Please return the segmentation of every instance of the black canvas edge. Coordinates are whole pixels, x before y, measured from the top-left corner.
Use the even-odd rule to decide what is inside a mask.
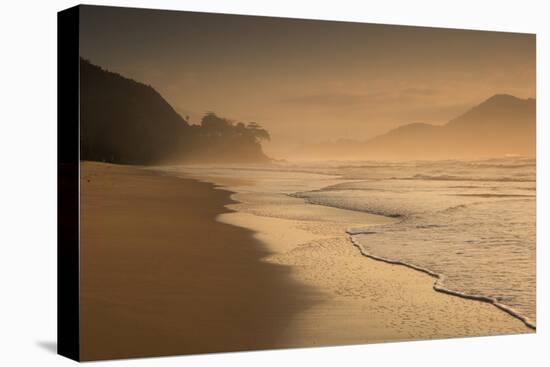
[[[76,6],[57,13],[57,57],[57,81],[58,85],[57,104],[57,140],[57,180],[58,207],[57,244],[57,353],[68,358],[80,361],[79,292],[79,206],[79,97],[79,16],[80,8]]]

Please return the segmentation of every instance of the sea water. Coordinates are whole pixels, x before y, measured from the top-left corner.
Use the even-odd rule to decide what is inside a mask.
[[[368,212],[396,218],[395,223],[377,227],[351,228],[347,231],[364,254],[421,269],[439,277],[436,285],[438,289],[469,297],[489,300],[534,326],[536,322],[536,229],[536,163],[533,159],[507,158],[481,161],[395,162],[355,162],[343,164],[332,163],[323,168],[324,172],[337,174],[350,181],[311,191],[292,194],[311,203]],[[322,169],[319,165],[312,165],[317,172]]]
[[[182,172],[192,172],[201,176],[238,178],[250,182],[244,191],[264,195],[268,203],[283,194],[302,199],[308,203],[382,215],[392,218],[391,224],[348,228],[347,233],[364,254],[386,261],[402,264],[434,275],[437,290],[491,302],[534,327],[536,320],[536,216],[536,163],[534,159],[508,158],[477,161],[424,161],[390,162],[365,161],[341,162],[333,161],[298,163],[287,162],[260,166],[217,166],[184,168]]]

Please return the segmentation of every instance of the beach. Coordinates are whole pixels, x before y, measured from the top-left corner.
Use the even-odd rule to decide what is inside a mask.
[[[302,199],[265,190],[255,176],[225,175],[217,171],[189,169],[179,173],[81,161],[81,352],[83,360],[128,357],[353,344],[376,342],[532,332],[524,323],[488,303],[466,299],[433,291],[434,277],[405,267],[365,258],[346,233],[347,228],[389,224],[392,218],[356,211],[311,204]],[[281,190],[291,192],[316,188],[288,186]],[[285,186],[288,182],[278,178],[268,183]],[[316,181],[304,173],[303,186]],[[337,184],[338,179],[326,178],[322,185]]]
[[[81,284],[80,313],[81,359],[88,360],[262,349],[283,345],[279,341],[292,316],[312,305],[314,290],[291,281],[288,267],[264,263],[260,259],[269,255],[267,248],[253,238],[251,231],[214,221],[217,215],[229,211],[223,206],[232,202],[227,191],[213,190],[213,185],[161,175],[137,168],[97,163],[81,162],[81,219],[80,276]]]

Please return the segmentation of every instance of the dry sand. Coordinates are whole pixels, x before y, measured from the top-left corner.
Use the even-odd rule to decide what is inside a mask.
[[[81,354],[83,360],[307,346],[352,344],[382,341],[531,332],[522,322],[488,304],[437,293],[432,288],[433,280],[430,276],[400,266],[383,263],[362,256],[343,232],[352,223],[382,224],[386,218],[355,212],[306,204],[300,199],[285,197],[277,198],[282,207],[262,207],[261,196],[242,193],[233,195],[239,202],[230,200],[231,192],[214,188],[212,184],[167,176],[137,168],[82,162],[81,167]],[[239,181],[222,181],[238,193]],[[238,211],[230,212],[226,206]]]
[[[260,262],[260,258],[271,255],[253,236],[251,231],[215,221],[216,214],[227,212],[223,205],[231,203],[228,191],[214,190],[210,184],[164,176],[136,168],[84,162],[81,166],[81,300],[81,359],[88,360],[258,349],[280,346],[281,334],[293,316],[309,306],[315,291],[290,280],[288,267]]]

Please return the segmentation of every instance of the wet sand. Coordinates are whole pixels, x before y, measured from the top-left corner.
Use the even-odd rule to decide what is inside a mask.
[[[169,176],[137,168],[85,162],[81,165],[81,356],[85,360],[293,347],[320,346],[401,340],[530,332],[522,322],[488,304],[438,293],[433,290],[433,278],[402,266],[392,265],[366,258],[352,244],[344,231],[355,223],[376,225],[384,223],[388,218],[345,210],[306,204],[300,199],[281,195],[274,200],[269,196],[248,192],[242,188],[258,183],[230,178],[200,177],[204,180],[226,185],[235,193],[215,188],[212,184]]]

